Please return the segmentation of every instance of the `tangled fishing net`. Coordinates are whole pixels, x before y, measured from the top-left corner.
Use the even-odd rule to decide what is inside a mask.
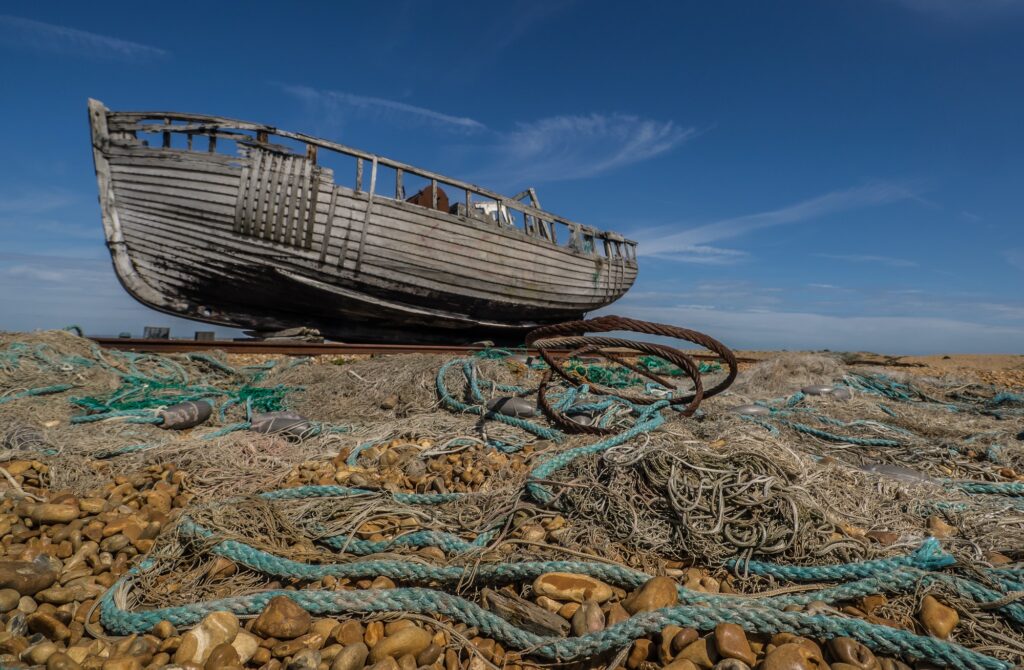
[[[71,333],[0,336],[0,442],[6,458],[46,462],[49,487],[85,495],[109,482],[148,472],[179,478],[188,503],[140,562],[103,598],[103,624],[116,632],[144,631],[163,618],[184,626],[198,621],[215,598],[240,613],[258,612],[271,589],[293,587],[292,598],[311,610],[368,614],[397,610],[449,616],[543,659],[581,659],[616,649],[669,623],[706,630],[719,621],[737,621],[751,632],[772,633],[782,629],[823,638],[849,635],[882,652],[972,667],[1003,668],[1024,659],[1020,633],[1024,612],[1015,597],[1024,583],[1024,485],[1017,473],[1024,469],[1024,395],[1014,390],[895,375],[820,354],[786,354],[759,364],[736,378],[736,359],[721,343],[693,331],[607,318],[534,332],[529,343],[539,348],[542,360],[496,349],[462,359],[423,355],[385,357],[332,365],[295,361],[236,368],[222,355],[154,356],[103,351]],[[658,619],[637,617],[603,633],[558,640],[538,638],[479,609],[481,587],[505,583],[524,596],[536,575],[557,570],[588,574],[630,590],[654,574],[672,574],[684,582],[679,605]],[[964,623],[948,643],[890,626],[913,623],[922,596],[934,592],[961,612]],[[681,337],[710,348],[722,362],[701,364],[668,347],[584,333],[647,328],[643,332]],[[168,407],[197,401],[211,404],[209,421],[180,431],[166,429]],[[431,590],[398,588],[375,605],[359,599],[360,590],[380,576]],[[890,594],[885,606],[863,621],[840,610],[875,592]],[[262,415],[276,414],[302,429],[258,432]],[[730,592],[704,588],[710,574]]]

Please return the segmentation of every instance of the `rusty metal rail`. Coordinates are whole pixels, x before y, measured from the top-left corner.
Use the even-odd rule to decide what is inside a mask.
[[[483,346],[407,345],[383,344],[355,344],[328,342],[318,343],[253,340],[224,340],[204,341],[177,339],[110,338],[96,337],[92,339],[104,348],[139,352],[176,353],[218,350],[234,354],[268,354],[302,356],[335,355],[377,355],[415,353],[430,353],[460,355],[481,351]],[[712,361],[721,359],[718,355],[709,352],[689,354],[695,359]],[[740,357],[740,362],[756,362],[757,359]],[[532,355],[538,352],[531,348],[526,353]]]

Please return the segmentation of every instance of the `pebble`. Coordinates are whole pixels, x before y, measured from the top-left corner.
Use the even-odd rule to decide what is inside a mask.
[[[46,666],[47,670],[78,670],[82,666],[65,653],[57,652],[50,656],[47,660]]]
[[[239,655],[231,643],[223,642],[212,649],[204,665],[205,670],[218,670],[219,668],[240,666],[242,663]]]
[[[605,615],[597,601],[589,600],[583,603],[572,616],[571,623],[572,632],[577,636],[582,636],[603,630],[605,626]]]
[[[69,628],[53,615],[45,612],[37,612],[27,616],[27,624],[29,629],[33,632],[42,634],[49,639],[60,642],[69,638],[71,634]]]
[[[715,664],[716,659],[711,657],[714,653],[713,646],[709,646],[707,636],[696,640],[680,651],[677,658],[688,660],[700,668],[712,669]]]
[[[698,666],[688,659],[679,658],[664,666],[663,665],[663,670],[698,670]]]
[[[921,606],[918,615],[920,621],[927,632],[932,635],[941,639],[947,639],[953,630],[959,622],[959,616],[956,610],[945,605],[930,595],[926,595],[922,600]]]
[[[23,636],[27,633],[27,616],[21,612],[17,612],[8,619],[6,626],[6,631],[14,635]]]
[[[0,613],[5,613],[17,608],[20,600],[21,596],[17,590],[10,588],[0,589]]]
[[[660,633],[660,642],[658,646],[658,656],[661,662],[666,664],[670,662],[679,650],[672,649],[672,643],[676,635],[684,629],[675,625],[667,625]]]
[[[634,642],[629,654],[627,655],[626,666],[629,670],[635,670],[648,659],[652,643],[651,639],[641,638]]]
[[[369,654],[369,648],[361,641],[354,644],[346,645],[335,657],[330,667],[330,670],[358,670],[364,667],[366,661]]]
[[[432,643],[432,635],[421,628],[413,626],[398,631],[380,640],[372,649],[370,653],[370,660],[375,663],[379,662],[389,657],[397,658],[406,654],[416,655],[425,650]]]
[[[699,638],[700,636],[697,630],[693,628],[683,628],[672,638],[670,649],[673,655],[677,655],[680,651]]]
[[[291,661],[287,665],[287,670],[317,670],[321,662],[321,655],[318,649],[305,648],[299,651],[293,656]]]
[[[311,615],[286,596],[277,596],[270,600],[254,623],[252,628],[253,632],[264,637],[271,637],[279,639],[293,639],[305,634],[310,628],[312,621]]]
[[[675,605],[679,602],[679,599],[676,582],[668,577],[659,576],[652,578],[636,591],[622,602],[623,608],[631,614],[636,614],[642,612],[647,612]]]
[[[58,577],[59,566],[55,565],[45,554],[41,554],[31,561],[0,561],[0,588],[13,590],[24,596],[32,596],[54,584]]]
[[[296,654],[299,650],[309,648],[320,649],[325,639],[317,633],[308,633],[295,639],[276,644],[271,650],[273,656],[277,658],[284,658]]]
[[[239,621],[235,615],[226,611],[218,611],[208,615],[194,628],[181,636],[181,640],[174,655],[174,662],[180,664],[192,663],[200,666],[204,665],[212,652],[217,646],[226,643],[230,644],[239,631]]]
[[[828,641],[828,649],[833,657],[838,661],[865,670],[871,670],[879,664],[873,652],[857,640],[847,637],[839,637]]]
[[[536,595],[546,596],[555,600],[581,603],[587,600],[603,603],[612,597],[613,593],[611,586],[589,576],[558,572],[541,574],[533,583],[533,590]]]
[[[750,665],[740,660],[732,658],[726,658],[717,662],[713,668],[713,670],[750,670]]]
[[[39,503],[28,505],[24,507],[19,506],[22,516],[26,516],[30,518],[38,524],[65,524],[79,517],[80,511],[77,501],[73,504],[68,503],[64,504]]]
[[[432,642],[428,647],[419,653],[415,658],[417,666],[426,666],[431,665],[440,657],[443,652],[443,648],[435,642]]]
[[[798,643],[786,643],[777,647],[766,655],[758,670],[829,670],[829,666],[808,647]]]
[[[142,664],[141,660],[135,657],[121,657],[104,661],[101,667],[104,670],[142,670]]]
[[[152,634],[161,639],[167,639],[177,635],[177,631],[174,625],[170,621],[164,620],[160,622],[151,630]]]
[[[947,523],[941,517],[932,515],[928,520],[928,528],[932,536],[941,539],[946,539],[957,535],[957,528]]]
[[[627,620],[630,615],[619,602],[614,602],[607,607],[606,614],[606,626],[611,627]]]
[[[247,663],[254,655],[260,644],[260,639],[254,635],[244,630],[240,630],[231,643],[239,657],[241,665]]]
[[[714,631],[715,645],[720,657],[740,660],[751,667],[756,661],[756,656],[752,650],[748,641],[744,630],[738,625],[731,623],[722,623],[717,625]]]
[[[365,630],[363,624],[356,620],[349,620],[340,624],[332,633],[335,640],[344,645],[353,645],[363,642]]]
[[[22,653],[22,658],[29,661],[35,665],[41,665],[46,663],[49,657],[59,650],[56,644],[50,641],[43,641],[32,646]]]

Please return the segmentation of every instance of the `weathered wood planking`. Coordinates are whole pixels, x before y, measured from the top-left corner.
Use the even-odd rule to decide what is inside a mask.
[[[326,335],[365,337],[377,330],[417,326],[412,339],[464,340],[488,332],[513,341],[525,327],[576,317],[620,298],[634,282],[637,273],[635,244],[616,234],[596,230],[543,211],[532,188],[511,199],[462,182],[336,144],[245,122],[173,113],[112,113],[90,100],[90,120],[105,232],[120,281],[133,296],[152,307],[198,320],[257,329],[301,325],[319,327]],[[406,172],[428,180],[433,205],[438,185],[467,191],[455,214],[404,201],[403,176]],[[333,171],[317,164],[317,146],[355,157],[354,188],[335,183]],[[499,224],[471,208],[473,201],[497,204],[520,217],[518,227]],[[394,186],[377,183],[381,164],[395,170]],[[271,136],[306,142],[300,151],[270,141]],[[363,161],[370,161],[369,189],[364,189]],[[218,153],[218,137],[223,151],[235,145],[238,155]],[[555,225],[567,226],[569,233],[555,236]],[[193,142],[194,135],[207,135],[209,142]],[[169,139],[183,133],[183,141]]]

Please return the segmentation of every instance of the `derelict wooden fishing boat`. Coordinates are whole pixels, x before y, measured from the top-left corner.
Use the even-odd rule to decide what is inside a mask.
[[[579,317],[621,297],[633,284],[637,271],[635,242],[542,211],[532,188],[512,198],[457,180],[335,143],[263,125],[204,115],[163,112],[115,112],[90,99],[89,114],[105,236],[119,281],[132,296],[154,309],[200,321],[267,332],[300,326],[312,327],[335,339],[408,342],[521,341],[525,329]],[[349,178],[335,181],[346,170]]]

